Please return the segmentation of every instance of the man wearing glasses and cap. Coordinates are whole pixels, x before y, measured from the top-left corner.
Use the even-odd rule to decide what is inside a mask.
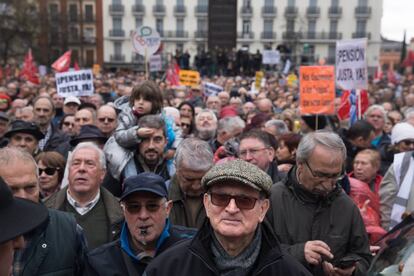
[[[167,190],[164,181],[162,177],[153,173],[145,172],[140,174],[127,178],[123,184],[124,188],[120,200],[125,219],[125,222],[122,228],[120,239],[97,248],[89,253],[86,271],[86,275],[141,275],[153,258],[175,243],[183,239],[190,238],[194,235],[195,230],[179,226],[172,226],[168,218],[172,206],[172,201],[168,199]]]
[[[268,175],[256,166],[242,160],[233,160],[213,167],[202,179],[202,185],[206,191],[203,197],[204,206],[208,219],[193,239],[179,243],[166,251],[154,260],[147,268],[145,275],[195,275],[199,276],[206,275],[309,275],[311,274],[291,256],[282,252],[278,242],[271,229],[265,224],[261,224],[269,207],[270,188],[272,184],[272,180]]]
[[[22,235],[27,233],[36,228],[47,220],[48,216],[47,208],[42,205],[24,199],[14,198],[10,189],[0,176],[0,275],[5,276],[12,275],[13,266],[13,258],[15,250],[23,249],[25,242]]]
[[[340,137],[333,132],[317,131],[308,134],[302,138],[296,153],[296,165],[288,173],[288,177],[271,187],[271,207],[267,215],[272,226],[283,247],[315,275],[365,275],[371,260],[368,237],[358,208],[342,189],[339,182],[344,176],[344,166],[346,158],[346,148]]]

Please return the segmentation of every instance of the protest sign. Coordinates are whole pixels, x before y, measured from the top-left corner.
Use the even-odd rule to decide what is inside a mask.
[[[279,64],[280,60],[280,52],[276,50],[264,50],[262,56],[262,63],[265,64]]]
[[[150,72],[154,72],[161,71],[162,67],[162,62],[161,55],[154,55],[150,57]]]
[[[335,112],[334,108],[335,90],[335,70],[333,66],[300,66],[300,86],[299,84],[300,91],[300,114],[304,115],[319,114],[334,114]]]
[[[337,41],[336,46],[336,83],[338,87],[344,90],[361,89],[367,89],[368,84],[367,61],[366,48],[367,50],[367,39],[355,39],[351,40]]]
[[[191,88],[198,87],[200,80],[200,76],[199,72],[190,70],[180,70],[179,73],[180,84],[183,85],[193,87]]]
[[[283,70],[283,74],[286,75],[289,73],[291,65],[291,62],[288,58],[285,63],[284,69]]]
[[[208,82],[204,82],[203,84],[204,88],[204,95],[207,97],[211,96],[215,96],[220,92],[224,90],[223,87],[220,86],[213,83]]]
[[[255,78],[255,87],[258,91],[260,89],[262,81],[264,74],[262,71],[256,71]]]
[[[131,38],[133,46],[134,51],[139,54],[143,56],[150,56],[154,54],[159,48],[161,43],[161,39],[159,33],[155,30],[148,26],[142,26],[131,32]]]
[[[288,75],[287,78],[287,82],[288,86],[298,85],[297,84],[298,79],[296,75],[297,74],[292,73]]]
[[[58,94],[63,97],[74,96],[87,96],[92,95],[94,91],[92,69],[88,69],[86,70],[71,71],[62,73],[56,73],[55,76]]]

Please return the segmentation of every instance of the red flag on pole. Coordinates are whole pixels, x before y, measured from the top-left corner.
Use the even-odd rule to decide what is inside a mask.
[[[53,63],[51,67],[56,71],[59,72],[64,72],[68,71],[70,67],[71,55],[71,50],[69,50],[66,52]]]
[[[369,100],[368,93],[366,90],[361,90],[360,93],[360,101],[361,101],[360,105],[357,98],[355,103],[352,103],[350,99],[351,93],[349,90],[343,91],[343,94],[342,94],[340,106],[337,112],[338,118],[341,120],[343,120],[351,117],[352,108],[351,110],[352,105],[355,105],[355,108],[356,114],[359,114],[359,106],[361,107],[361,112],[360,114],[363,115],[368,108],[369,104]]]
[[[22,70],[20,73],[20,77],[24,77],[26,80],[35,84],[40,84],[40,81],[37,74],[38,74],[38,70],[35,63],[33,58],[31,49],[30,48],[27,54],[26,54]]]
[[[171,86],[176,86],[180,85],[179,78],[179,73],[180,69],[178,65],[174,62],[172,62],[167,70],[166,78],[168,82],[169,82]]]
[[[80,68],[76,60],[74,63],[74,67],[75,71],[81,70],[80,69]]]

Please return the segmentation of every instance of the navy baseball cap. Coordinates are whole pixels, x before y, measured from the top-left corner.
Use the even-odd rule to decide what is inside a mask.
[[[126,197],[136,192],[150,192],[162,197],[168,198],[168,192],[165,183],[164,179],[160,176],[156,174],[148,172],[144,172],[127,178],[123,184],[123,191],[121,196],[120,201],[124,200]]]

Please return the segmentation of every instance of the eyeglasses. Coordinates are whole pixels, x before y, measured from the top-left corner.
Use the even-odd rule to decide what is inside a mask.
[[[43,168],[38,168],[38,174],[41,175],[44,171],[47,175],[51,176],[54,175],[56,171],[59,171],[59,168],[45,167],[47,168],[41,169]]]
[[[63,125],[67,127],[72,126],[74,126],[74,123],[68,122],[63,122]]]
[[[108,121],[110,123],[114,122],[116,120],[114,118],[104,117],[102,118],[98,118],[99,122],[103,122],[101,123]]]
[[[409,146],[414,145],[414,140],[402,140],[401,143],[402,143],[406,146]]]
[[[257,156],[259,152],[263,150],[268,149],[268,147],[263,147],[265,148],[261,148],[251,149],[242,150],[239,152],[239,156],[243,158],[247,156],[249,152],[251,156]]]
[[[309,165],[307,161],[305,161],[305,163],[307,167],[311,173],[313,177],[323,179],[329,179],[338,181],[344,178],[345,174],[344,174],[343,170],[339,173],[334,174],[330,174],[319,172],[314,172]]]
[[[211,199],[211,201],[214,205],[222,207],[226,207],[230,203],[231,199],[234,199],[236,204],[239,209],[249,210],[253,209],[258,198],[251,197],[242,195],[233,195],[210,192],[209,194]]]
[[[157,212],[160,208],[162,204],[156,203],[148,203],[144,205],[139,204],[135,203],[123,203],[122,205],[125,207],[128,212],[132,214],[136,214],[140,213],[141,209],[144,207],[148,212],[153,213]]]
[[[184,128],[188,128],[192,125],[191,124],[181,123],[181,127]]]

